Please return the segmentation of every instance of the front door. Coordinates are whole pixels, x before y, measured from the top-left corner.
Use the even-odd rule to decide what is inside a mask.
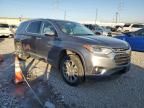
[[[52,49],[53,47],[54,41],[56,38],[56,31],[52,24],[47,21],[44,21],[43,24],[41,31],[41,36],[37,37],[36,42],[36,48],[37,54],[43,58],[45,58],[45,60],[52,61],[49,57],[49,53]],[[51,34],[52,33],[54,34]]]

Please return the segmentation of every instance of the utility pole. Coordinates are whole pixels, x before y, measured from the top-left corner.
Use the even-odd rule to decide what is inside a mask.
[[[116,13],[116,23],[118,23],[118,17],[119,13],[117,11]]]
[[[95,19],[95,25],[96,25],[98,14],[98,9],[96,7]]]
[[[53,14],[54,16],[52,17],[57,18],[59,10],[59,0],[53,0]]]
[[[121,17],[121,13],[123,9],[124,4],[124,0],[119,0],[117,11],[118,13],[118,19],[120,23]]]
[[[21,22],[23,17],[22,14],[19,18],[20,23]]]
[[[64,20],[66,20],[66,9],[64,12]]]

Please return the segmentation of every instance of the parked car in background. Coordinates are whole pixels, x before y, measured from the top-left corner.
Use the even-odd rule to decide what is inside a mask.
[[[117,26],[112,27],[111,31],[114,32],[121,32],[123,27],[124,26],[119,25],[115,25]]]
[[[127,41],[130,45],[132,49],[132,50],[137,51],[144,51],[144,29],[140,29],[140,30],[134,32],[130,32],[123,34],[125,35],[120,36],[116,36],[116,38]]]
[[[132,24],[125,24],[123,27],[122,31],[125,32],[129,32],[131,29]]]
[[[116,30],[116,32],[122,32],[123,28],[124,27],[120,25],[116,25],[118,26],[115,26]]]
[[[11,34],[11,30],[10,32],[9,25],[8,24],[0,23],[0,36],[10,36]]]
[[[101,27],[103,31],[103,35],[110,36],[112,36],[112,34],[111,31],[112,33],[111,29],[107,28],[109,27],[102,26]]]
[[[98,25],[88,24],[83,24],[94,33],[97,35],[102,35],[102,31],[103,32],[101,28],[100,30],[100,27]]]
[[[122,31],[125,32],[133,32],[141,29],[144,28],[144,24],[125,24],[123,27]]]
[[[133,24],[131,28],[131,32],[137,31],[143,28],[144,28],[144,24]]]
[[[103,30],[100,26],[96,25],[93,25],[94,27],[94,31],[93,32],[97,35],[105,35],[103,34]]]
[[[15,25],[9,25],[10,30],[12,33],[14,35],[17,29],[17,26]]]
[[[11,30],[10,31],[10,26],[8,24],[0,23],[0,36],[4,36],[13,37],[13,34]]]
[[[41,58],[59,69],[64,79],[68,84],[72,85],[76,85],[84,81],[84,79],[88,76],[95,76],[93,77],[99,76],[110,75],[120,73],[124,73],[128,71],[130,66],[130,55],[131,49],[127,42],[117,39],[109,37],[103,36],[95,36],[95,34],[84,26],[78,23],[73,22],[69,21],[58,20],[46,19],[37,19],[35,20],[31,20],[21,23],[16,32],[15,41],[16,54],[17,54],[19,58],[25,59],[28,56]]]
[[[104,27],[99,26],[99,25],[85,24],[85,26],[91,30],[97,35],[111,36],[111,31]]]
[[[112,32],[112,27],[110,26],[106,26],[104,27]]]

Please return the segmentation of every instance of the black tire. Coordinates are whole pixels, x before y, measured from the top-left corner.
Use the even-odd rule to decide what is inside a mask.
[[[62,76],[66,83],[67,83],[72,86],[76,86],[83,82],[84,80],[84,71],[82,63],[80,59],[77,55],[67,55],[63,57],[62,58],[60,62],[60,69]]]
[[[23,48],[21,43],[16,43],[15,47],[16,53],[15,53],[18,58],[22,60],[25,60],[29,57],[24,53]]]

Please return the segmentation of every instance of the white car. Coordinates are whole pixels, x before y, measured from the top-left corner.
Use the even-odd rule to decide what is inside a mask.
[[[10,31],[13,33],[11,34],[15,34],[16,30],[17,30],[17,26],[15,25],[9,25]]]
[[[122,31],[125,32],[133,32],[141,29],[144,28],[144,24],[125,24],[123,27]]]
[[[133,24],[131,28],[131,32],[137,31],[143,28],[144,28],[144,24]]]
[[[5,36],[12,37],[13,35],[13,33],[12,33],[8,24],[0,23],[0,38],[1,36]]]
[[[103,33],[102,34],[106,36],[112,36],[112,34],[111,29],[107,28],[108,27],[101,26],[101,28],[103,31]]]

